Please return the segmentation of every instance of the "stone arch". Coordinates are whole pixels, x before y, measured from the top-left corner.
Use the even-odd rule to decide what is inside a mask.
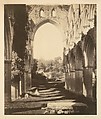
[[[50,19],[46,19],[44,20],[43,20],[37,24],[35,26],[33,30],[33,35],[34,35],[38,28],[44,24],[46,23],[50,23],[54,25],[59,28],[60,26],[58,25],[60,24],[55,21]]]
[[[95,52],[96,44],[95,46],[95,41],[93,33],[93,31],[89,31],[85,39],[84,44],[84,50],[86,53],[86,54],[88,61],[88,67],[93,67],[94,66],[95,56],[93,56],[97,54]],[[93,29],[92,28],[92,30],[93,30]]]
[[[37,24],[35,26],[33,29],[32,37],[31,38],[33,42],[35,34],[39,27],[45,24],[46,23],[50,23],[54,25],[59,29],[61,33],[63,38],[65,37],[64,34],[63,30],[60,25],[60,24],[53,20],[49,19],[44,19],[46,20],[43,20]],[[31,46],[33,47],[32,44]]]
[[[33,72],[33,63],[34,65],[33,58],[34,58],[33,55],[34,54],[33,51],[33,46],[34,48],[33,44],[35,35],[37,30],[43,25],[47,23],[53,24],[55,26],[59,29],[61,30],[61,27],[59,25],[59,23],[58,23],[53,20],[49,19],[44,19],[46,20],[42,20],[37,24],[33,27],[33,29],[31,39],[31,41],[32,39],[31,46],[32,51],[31,49],[32,53],[31,51],[32,56],[31,63],[32,64],[31,71]],[[31,80],[32,80],[34,79],[32,77],[33,77],[33,73],[32,72],[31,74]],[[32,82],[32,86],[33,84],[33,80]]]
[[[94,29],[91,29],[87,34],[86,38],[85,36],[84,45],[84,50],[86,58],[85,56],[86,59],[87,57],[87,63],[88,64],[84,65],[84,82],[87,93],[87,97],[89,97],[93,98],[93,88],[92,81],[93,83],[94,79],[96,84],[96,80],[94,78],[96,63],[96,51],[95,38],[94,40],[95,36],[94,37],[95,33],[94,35]],[[94,85],[96,85],[95,83]]]
[[[40,27],[46,23],[50,23],[61,29],[58,23],[52,20],[48,19],[44,20],[43,20],[37,24],[33,27],[33,30],[31,38],[32,42],[31,43],[31,50],[32,48],[31,52],[33,55],[33,46],[34,38],[35,34],[39,27]]]

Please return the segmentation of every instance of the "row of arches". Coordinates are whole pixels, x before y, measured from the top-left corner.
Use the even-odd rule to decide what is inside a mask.
[[[87,34],[88,35],[82,35],[81,41],[78,42],[76,46],[76,43],[73,48],[70,50],[69,51],[67,55],[65,55],[65,64],[66,80],[66,89],[70,90],[78,94],[82,94],[86,96],[87,97],[94,98],[95,100],[96,96],[96,93],[95,95],[96,89],[95,90],[96,84],[96,53],[95,34],[94,32],[95,28],[94,28],[90,30],[89,30]]]

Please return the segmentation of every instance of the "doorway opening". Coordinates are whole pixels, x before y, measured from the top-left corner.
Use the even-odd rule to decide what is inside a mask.
[[[39,75],[41,75],[41,77],[40,80],[43,76],[47,79],[54,80],[64,79],[63,68],[62,64],[64,63],[62,63],[63,57],[63,39],[61,33],[58,28],[54,25],[50,23],[46,23],[44,24],[38,28],[38,29],[35,34],[33,45],[33,54],[34,64],[34,68],[36,65],[35,73],[37,73],[38,77],[40,77]],[[35,74],[33,75],[35,76]]]

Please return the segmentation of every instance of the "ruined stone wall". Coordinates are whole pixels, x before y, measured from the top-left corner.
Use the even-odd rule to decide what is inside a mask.
[[[92,28],[94,28],[94,24],[95,20],[93,19],[95,19],[96,9],[96,5],[94,4],[73,4],[75,5],[71,5],[68,12],[67,32],[67,41],[68,39],[67,47],[69,47],[71,49],[74,45],[75,42],[77,45],[78,41],[80,41],[83,33],[84,34],[86,35],[88,31]]]
[[[64,57],[66,59],[64,65],[66,73],[66,85],[67,89],[79,94],[83,94],[88,97],[93,97],[92,77],[92,73],[94,73],[95,76],[96,64],[95,65],[96,61],[96,7],[98,7],[94,4],[73,4],[69,5],[45,5],[32,5],[29,14],[29,20],[32,20],[35,26],[34,27],[31,35],[30,36],[31,39],[34,40],[34,35],[37,29],[42,25],[48,22],[53,24],[59,28],[62,33],[63,37],[64,45],[65,48]],[[88,72],[90,73],[85,73]],[[85,94],[83,93],[86,92]]]
[[[14,21],[14,10],[11,6],[7,7],[5,5],[5,14],[4,35],[5,49],[4,53],[5,61],[5,99],[8,101],[12,100],[11,99],[11,62],[12,58],[11,56],[12,50],[12,46],[14,47],[19,54],[19,56],[23,57],[25,66],[24,79],[22,82],[22,92],[25,93],[27,89],[31,87],[31,69],[33,57],[32,58],[33,50],[33,45],[34,37],[35,33],[40,26],[46,23],[50,23],[56,26],[61,32],[63,36],[63,40],[65,49],[64,56],[65,57],[64,66],[66,70],[66,85],[67,89],[79,94],[83,94],[88,97],[93,97],[93,88],[96,84],[96,52],[96,7],[98,7],[94,4],[73,4],[71,5],[24,5],[24,11],[21,11],[22,15],[19,15],[19,11],[17,8],[16,14],[16,18]],[[19,33],[16,33],[15,36],[16,36],[15,41],[13,41],[14,39],[14,31],[18,30]],[[16,22],[16,28],[14,29],[14,25]],[[28,22],[26,21],[28,17]],[[26,10],[27,8],[27,12],[26,14]],[[27,36],[28,34],[28,38],[27,40]],[[85,87],[85,92],[84,90]],[[27,15],[28,12],[28,16]]]
[[[5,70],[4,68],[5,73],[4,75],[5,79],[4,84],[5,82],[5,105],[10,102],[12,97],[10,96],[13,96],[13,99],[18,98],[18,96],[24,93],[25,88],[24,85],[24,76],[23,78],[24,70],[24,60],[25,46],[25,42],[27,38],[27,35],[25,30],[26,20],[26,9],[25,5],[5,5],[4,8],[4,45],[5,43],[4,50],[4,56],[5,60],[4,62]],[[17,68],[15,72],[15,67],[17,66],[17,67],[21,66],[20,69],[22,69],[18,75],[21,73],[22,73],[21,77],[19,76],[18,76],[19,78],[12,78],[12,74],[16,77],[17,70]],[[17,56],[13,59],[12,54],[12,52],[15,52]],[[18,63],[19,62],[13,62],[15,61],[15,59],[21,59],[22,62]],[[12,62],[13,63],[15,63],[16,66],[13,67],[14,69],[12,69]],[[21,80],[21,84],[19,87],[19,80],[20,82]],[[20,88],[19,90],[18,87]],[[18,91],[21,90],[20,92]],[[15,95],[16,93],[16,97]],[[12,85],[13,84],[15,85]],[[12,90],[13,89],[15,90]]]
[[[68,62],[65,62],[66,65],[65,65],[68,69],[70,71],[66,73],[66,83],[68,88],[67,89],[72,91],[78,94],[82,94],[90,98],[96,98],[96,96],[94,97],[96,90],[95,88],[96,86],[96,5],[94,4],[82,4],[78,5],[78,4],[76,5],[71,5],[68,12],[68,18],[67,27],[68,25],[67,32],[67,38],[65,54],[65,58],[69,59]],[[70,65],[74,66],[75,67],[74,74],[73,73],[71,70],[72,69]],[[74,56],[74,61],[72,64],[71,60],[73,59],[73,55],[69,55],[73,52]],[[75,79],[74,81],[72,74],[74,75]],[[70,66],[68,67],[67,67],[67,63]],[[74,85],[72,89],[72,84]],[[69,84],[69,88],[68,86]]]

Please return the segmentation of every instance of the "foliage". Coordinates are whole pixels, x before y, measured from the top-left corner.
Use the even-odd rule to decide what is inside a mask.
[[[38,66],[37,71],[40,72],[40,70],[43,70],[43,72],[48,73],[50,73],[53,79],[54,77],[55,79],[61,77],[63,74],[63,65],[61,57],[57,57],[53,60],[46,60],[42,59],[38,60]]]
[[[22,59],[18,57],[17,53],[14,51],[12,51],[12,58],[11,71],[11,79],[13,79],[17,76],[19,76],[19,77],[23,74],[23,70],[22,63],[23,63]]]
[[[37,61],[38,63],[37,59],[34,59],[33,62],[33,73],[36,73],[38,66],[37,65]]]

